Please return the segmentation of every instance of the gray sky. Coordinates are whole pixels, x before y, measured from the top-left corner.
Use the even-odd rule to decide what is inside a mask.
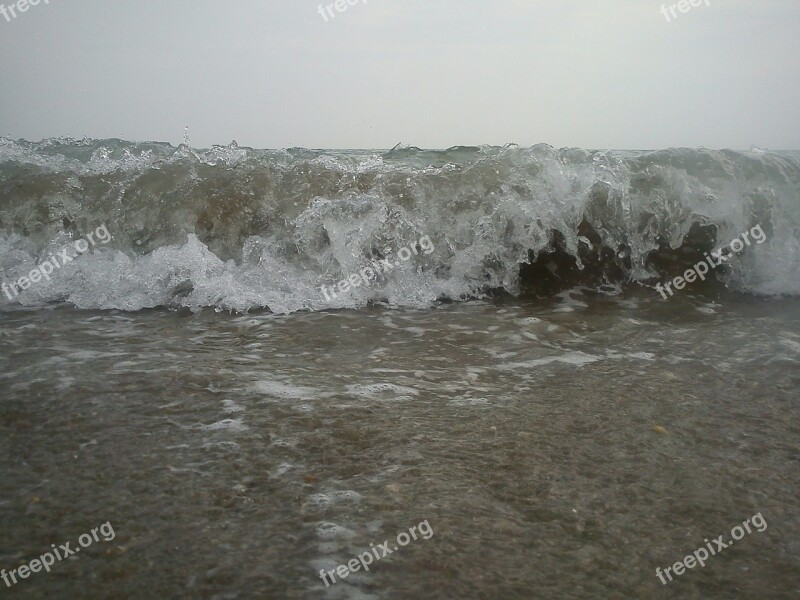
[[[324,20],[316,0],[48,0],[7,21],[0,15],[0,135],[33,140],[61,136],[180,142],[188,124],[192,145],[228,144],[231,140],[254,147],[387,148],[399,142],[424,147],[446,147],[459,144],[549,143],[561,147],[643,149],[683,146],[749,148],[750,144],[777,149],[800,149],[800,0],[710,0],[668,19],[659,10],[679,0],[366,0]]]

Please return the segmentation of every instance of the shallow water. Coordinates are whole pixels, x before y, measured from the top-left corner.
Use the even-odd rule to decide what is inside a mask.
[[[800,302],[730,295],[718,303],[689,293],[663,303],[652,290],[634,290],[610,297],[575,289],[548,300],[508,299],[439,305],[427,310],[374,309],[277,315],[154,310],[134,312],[7,308],[0,313],[0,528],[0,568],[11,569],[110,520],[116,535],[8,589],[0,583],[3,597],[185,598],[788,598],[800,594],[800,510],[798,506]],[[768,525],[664,586],[654,574],[759,512]],[[434,531],[327,589],[318,575],[426,520]]]

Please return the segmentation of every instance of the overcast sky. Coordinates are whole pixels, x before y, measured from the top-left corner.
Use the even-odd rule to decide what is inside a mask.
[[[675,146],[800,149],[800,0],[711,0],[667,20],[659,9],[679,0],[369,0],[323,18],[316,0],[48,0],[8,20],[0,15],[0,135],[31,140],[62,136],[181,142],[188,124],[192,146],[230,143],[265,148],[388,148],[398,143],[435,148],[462,144],[547,143],[560,147],[647,149]]]

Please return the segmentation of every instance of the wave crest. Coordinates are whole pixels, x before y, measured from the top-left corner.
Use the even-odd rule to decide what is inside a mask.
[[[0,144],[0,267],[5,283],[25,275],[58,246],[106,223],[114,241],[82,257],[50,281],[37,283],[12,301],[30,304],[67,301],[83,308],[135,310],[157,306],[215,307],[240,311],[262,307],[280,313],[383,302],[396,306],[425,306],[437,300],[479,297],[498,292],[550,294],[575,284],[617,289],[624,284],[646,283],[682,272],[702,255],[760,224],[768,242],[746,250],[717,275],[733,289],[759,294],[800,294],[800,154],[673,149],[655,152],[621,152],[535,147],[460,147],[434,152],[403,146],[384,153],[359,151],[257,150],[236,145],[200,150],[155,143],[136,144],[119,140],[48,140],[38,143],[1,139]],[[371,284],[327,300],[319,288],[347,278],[389,250],[408,246],[427,234],[436,249],[429,255],[420,253]]]

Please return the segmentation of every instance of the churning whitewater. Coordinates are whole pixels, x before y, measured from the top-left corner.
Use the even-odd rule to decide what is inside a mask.
[[[576,284],[612,293],[627,285],[655,286],[697,263],[697,258],[759,225],[767,241],[746,249],[711,274],[731,289],[759,295],[800,294],[800,153],[759,151],[746,152],[674,149],[652,152],[593,151],[547,147],[458,147],[437,152],[402,146],[389,151],[258,150],[231,145],[204,150],[158,143],[56,139],[35,143],[0,138],[0,268],[3,282],[16,282],[66,246],[105,225],[113,240],[92,246],[46,280],[0,296],[0,304],[37,306],[67,302],[81,308],[135,311],[156,306],[223,309],[241,312],[262,308],[278,313],[380,304],[397,307],[425,307],[442,300],[464,300],[502,293],[551,295]],[[336,294],[322,292],[379,262],[394,264],[370,283]],[[430,252],[419,247],[421,239],[429,240]],[[409,249],[401,260],[395,255],[399,249]]]

